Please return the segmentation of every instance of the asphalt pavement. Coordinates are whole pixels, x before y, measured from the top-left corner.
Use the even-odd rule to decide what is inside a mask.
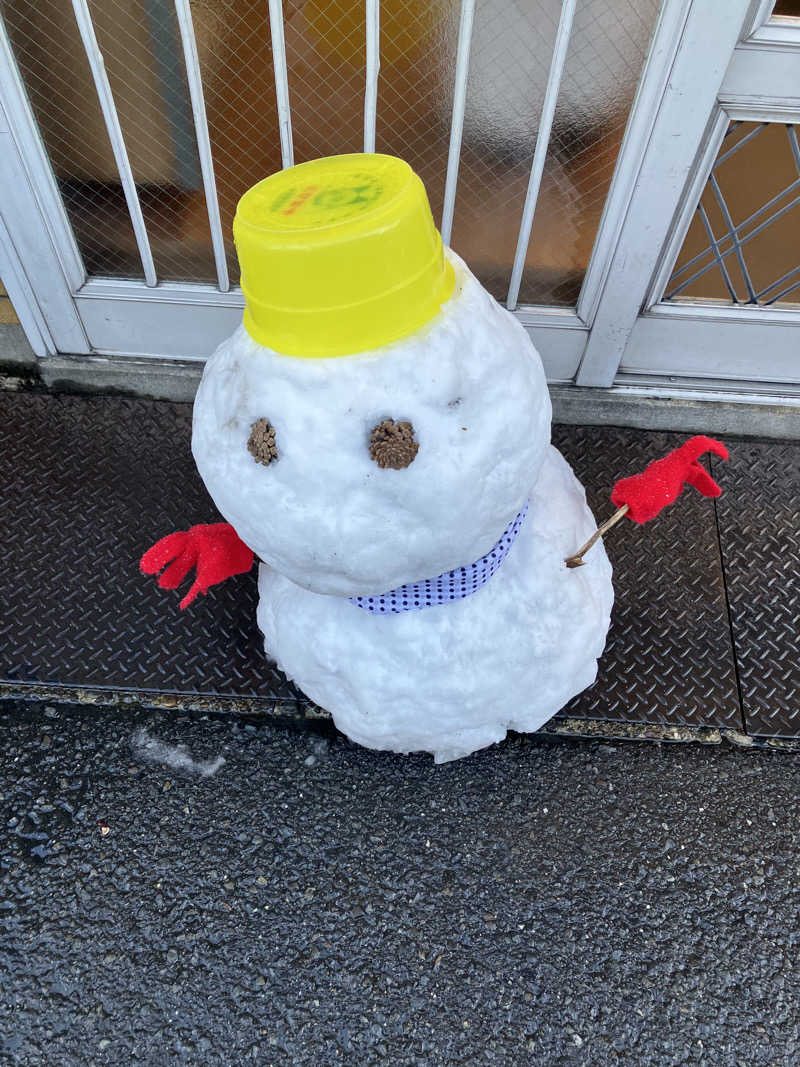
[[[0,705],[2,830],[0,916],[0,1062],[17,1065],[312,1064],[710,1065],[796,1067],[800,1060],[800,879],[798,872],[800,757],[786,752],[679,744],[560,741],[518,736],[462,761],[437,767],[425,756],[403,757],[360,750],[323,723],[316,729],[222,717],[7,702]]]

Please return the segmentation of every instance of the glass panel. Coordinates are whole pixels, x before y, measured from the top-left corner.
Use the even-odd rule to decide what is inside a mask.
[[[797,125],[777,123],[731,122],[725,136],[666,289],[665,299],[715,300],[731,304],[770,306],[800,303],[800,149]]]
[[[574,306],[582,283],[659,6],[657,0],[586,0],[578,3],[520,294],[520,303]],[[506,295],[533,150],[561,4],[555,0],[478,0],[465,129],[465,138],[453,236],[454,248],[463,252],[498,298]]]
[[[203,193],[174,8],[167,0],[150,0],[121,4],[91,0],[90,7],[125,139],[159,277],[208,281],[215,279]],[[89,274],[142,277],[141,264],[111,148],[71,5],[58,0],[0,0],[0,9]]]
[[[520,296],[521,302],[573,306],[580,289],[658,8],[658,0],[579,0]],[[462,154],[452,243],[500,299],[506,295],[558,19],[562,0],[477,0]],[[215,277],[208,224],[172,0],[89,0],[145,214],[159,278],[212,281]],[[141,276],[141,268],[107,136],[70,5],[60,0],[0,0],[20,67],[90,273]],[[191,0],[225,237],[233,282],[239,277],[230,230],[235,204],[247,187],[281,166],[267,0]],[[441,219],[461,0],[381,0],[381,68],[378,100],[377,149],[407,158],[426,183],[437,223]],[[362,148],[365,57],[364,0],[284,0],[284,30],[296,161]]]
[[[239,270],[232,238],[232,222],[238,198],[253,184],[281,168],[281,152],[267,0],[193,0],[191,5],[204,92],[223,232],[225,239],[231,284],[238,284]],[[290,41],[297,3],[285,10],[285,35]],[[198,236],[204,231],[201,211],[197,209],[194,220]]]
[[[582,283],[629,112],[659,8],[658,0],[583,0],[578,6],[521,292],[520,302],[574,306]],[[452,244],[500,300],[506,296],[561,4],[558,0],[477,0],[471,51],[463,143]],[[381,0],[381,66],[376,137],[376,149],[407,158],[426,184],[436,220],[440,220],[446,173],[460,9],[460,0]],[[308,0],[287,16],[286,41],[297,162],[331,151],[358,151],[362,144],[365,53],[364,0]]]
[[[19,321],[2,282],[0,280],[0,325],[17,324]]]
[[[773,15],[791,17],[800,17],[800,0],[777,0],[773,10]]]

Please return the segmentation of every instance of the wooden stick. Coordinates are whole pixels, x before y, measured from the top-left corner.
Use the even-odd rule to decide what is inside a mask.
[[[625,516],[630,507],[626,504],[621,507],[607,520],[601,524],[589,540],[572,556],[568,557],[565,561],[567,567],[571,569],[586,565],[582,557],[603,535]]]

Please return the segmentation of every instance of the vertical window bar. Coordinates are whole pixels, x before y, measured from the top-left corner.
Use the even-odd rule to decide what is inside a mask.
[[[446,246],[450,245],[458,179],[463,131],[469,61],[475,6],[475,0],[462,0],[457,51],[454,92],[447,169],[441,227],[442,240]]]
[[[375,153],[377,112],[378,82],[380,67],[380,7],[379,0],[366,0],[366,74],[364,120],[364,153]]]
[[[229,291],[230,287],[225,246],[221,222],[218,197],[197,46],[189,0],[175,0],[175,8],[180,31],[202,177],[219,290],[223,292]]]
[[[282,0],[269,0],[270,28],[281,147],[283,168],[294,166],[293,143],[286,54],[284,35]]]
[[[142,264],[146,284],[152,287],[157,285],[157,277],[140,202],[102,54],[98,45],[88,5],[87,0],[71,0],[77,24],[90,67],[127,205]]]
[[[533,224],[559,90],[565,64],[568,45],[576,7],[576,0],[563,0],[562,7],[537,135],[535,149],[518,238],[507,298],[508,310],[514,310],[517,305],[522,276]]]

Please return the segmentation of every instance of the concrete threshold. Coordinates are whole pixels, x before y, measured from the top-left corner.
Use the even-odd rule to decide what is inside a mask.
[[[550,383],[554,422],[569,425],[594,425],[792,440],[800,440],[800,397],[780,392],[780,385],[762,393],[737,389],[721,390],[695,386],[659,383],[618,384],[608,389],[579,387],[568,383]],[[188,403],[192,402],[203,371],[203,362],[125,357],[59,355],[36,360],[22,351],[19,338],[13,341],[0,335],[0,388],[15,391],[36,387],[54,393],[131,396]]]

